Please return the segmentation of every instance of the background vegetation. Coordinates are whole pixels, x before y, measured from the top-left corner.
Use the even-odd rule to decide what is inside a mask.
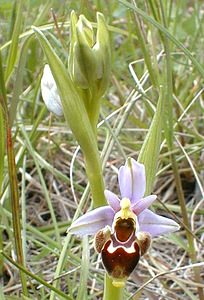
[[[44,65],[46,61],[42,50],[30,27],[34,25],[43,30],[56,52],[67,66],[69,43],[69,18],[72,8],[79,14],[83,14],[91,21],[96,22],[96,11],[102,12],[109,24],[112,53],[112,75],[108,91],[102,100],[98,141],[102,155],[106,188],[118,193],[116,168],[123,164],[128,155],[137,158],[155,111],[159,96],[162,94],[165,107],[163,132],[159,158],[157,175],[154,185],[154,191],[159,199],[151,208],[157,212],[175,219],[182,227],[178,233],[154,239],[151,249],[140,262],[127,286],[126,299],[203,299],[204,277],[203,265],[204,251],[204,192],[203,188],[204,176],[204,155],[203,151],[204,139],[203,115],[204,111],[203,92],[204,66],[203,46],[204,40],[204,1],[171,0],[121,1],[96,0],[66,1],[20,1],[0,0],[0,49],[1,53],[0,76],[0,231],[0,281],[0,299],[97,299],[102,299],[104,271],[100,259],[93,249],[93,239],[81,239],[70,237],[66,253],[62,253],[65,233],[72,220],[90,208],[91,200],[88,190],[83,158],[69,129],[62,118],[56,118],[47,111],[42,100],[40,89],[40,82]],[[155,137],[151,142],[153,148],[158,146]],[[55,276],[60,276],[59,280],[52,281]],[[17,257],[18,264],[14,265]],[[10,133],[13,139],[11,144]]]

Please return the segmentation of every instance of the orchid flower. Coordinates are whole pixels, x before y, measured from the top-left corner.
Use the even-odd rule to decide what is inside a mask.
[[[113,285],[117,287],[123,287],[126,280],[135,268],[141,256],[145,254],[149,247],[151,242],[151,237],[176,231],[179,229],[179,225],[171,219],[156,214],[147,208],[156,200],[157,195],[151,195],[144,197],[146,187],[145,166],[137,162],[133,158],[128,158],[125,165],[120,167],[118,175],[119,186],[121,194],[121,201],[115,194],[108,190],[104,192],[109,205],[97,208],[85,214],[74,221],[68,231],[73,234],[84,235],[95,235],[95,248],[101,255],[104,266],[113,281]]]
[[[56,83],[53,76],[50,68],[48,64],[46,64],[44,68],[43,75],[41,81],[41,89],[42,97],[48,110],[52,112],[58,116],[62,116],[63,114],[63,112],[61,100],[59,95]]]

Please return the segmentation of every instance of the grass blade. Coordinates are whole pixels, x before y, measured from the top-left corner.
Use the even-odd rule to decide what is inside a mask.
[[[21,29],[22,19],[23,14],[22,13],[23,1],[21,0],[19,0],[17,4],[17,14],[14,26],[14,28],[12,36],[12,41],[10,46],[8,55],[7,57],[7,61],[5,75],[5,82],[7,82],[13,70],[15,62],[17,57],[18,49],[18,41]]]

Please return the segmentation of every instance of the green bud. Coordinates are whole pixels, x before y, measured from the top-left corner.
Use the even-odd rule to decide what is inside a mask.
[[[70,45],[70,49],[68,61],[68,67],[71,78],[73,82],[84,88],[87,88],[88,84],[88,82],[86,78],[80,69],[79,63],[76,56],[77,35],[77,33],[76,28],[78,19],[74,11],[71,12],[70,21],[71,38]]]
[[[77,29],[82,38],[82,44],[83,42],[85,43],[90,47],[92,48],[94,45],[94,34],[92,26],[90,22],[82,15],[80,15],[79,18]],[[80,39],[80,36],[79,37]]]
[[[106,23],[104,17],[101,13],[97,13],[97,32],[95,37],[94,31],[91,23],[81,14],[78,19],[74,11],[72,11],[70,20],[71,34],[70,51],[68,64],[70,75],[73,81],[79,88],[83,89],[87,89],[90,91],[88,93],[92,99],[100,98],[104,94],[109,82],[110,72],[110,61],[111,57],[110,52],[109,35]]]
[[[97,68],[98,90],[98,94],[100,98],[105,92],[109,83],[110,78],[111,64],[111,53],[110,48],[109,35],[105,19],[102,13],[97,13],[97,34],[96,43],[93,48],[93,49],[97,58]]]

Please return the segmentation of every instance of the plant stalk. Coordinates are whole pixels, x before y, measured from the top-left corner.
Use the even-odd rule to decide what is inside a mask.
[[[104,184],[102,174],[102,169],[101,167],[99,154],[95,153],[95,155],[90,155],[90,153],[86,151],[83,152],[84,155],[86,171],[88,178],[92,194],[94,207],[98,207],[103,206],[107,204],[104,195]]]
[[[118,288],[113,286],[112,283],[111,279],[109,278],[107,274],[105,275],[104,284],[104,291],[103,300],[108,300],[112,299],[117,300],[122,300],[123,298],[124,292],[124,288]]]

